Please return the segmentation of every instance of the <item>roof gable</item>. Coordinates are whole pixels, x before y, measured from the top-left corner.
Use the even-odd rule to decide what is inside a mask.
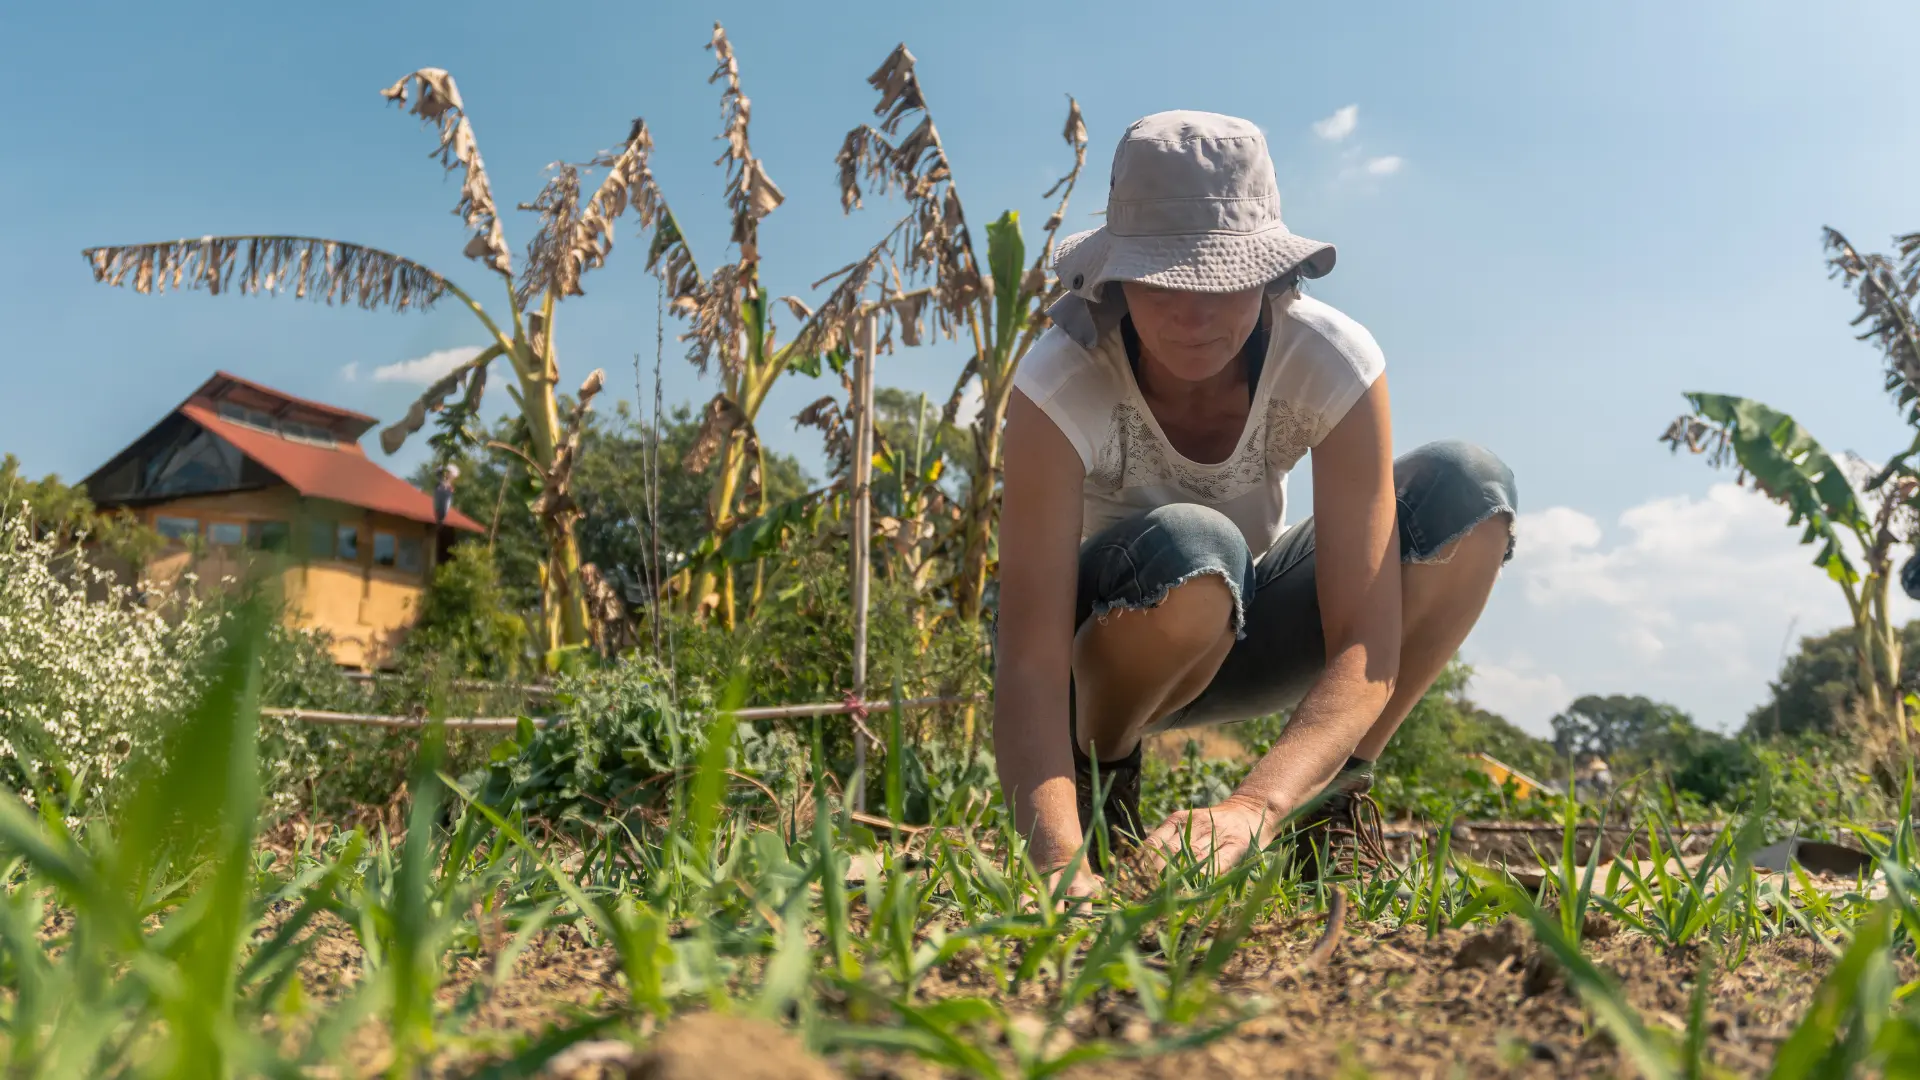
[[[172,422],[187,421],[233,448],[249,462],[308,497],[327,500],[430,524],[434,523],[433,498],[368,458],[356,440],[377,422],[373,417],[287,395],[226,373],[218,373],[164,419],[83,481],[93,499],[104,506],[164,500],[168,493],[151,489],[144,481],[129,485],[123,482],[133,474],[151,473],[138,458],[152,453],[153,435]],[[444,524],[477,534],[485,529],[456,509],[450,509]],[[232,491],[259,484],[234,485]]]

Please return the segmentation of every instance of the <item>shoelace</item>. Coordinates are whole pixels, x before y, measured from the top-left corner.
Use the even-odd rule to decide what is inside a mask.
[[[1329,823],[1329,832],[1349,832],[1354,838],[1355,846],[1362,855],[1378,864],[1390,864],[1392,860],[1385,847],[1383,814],[1379,805],[1366,790],[1348,792],[1345,797],[1347,805],[1345,813]]]

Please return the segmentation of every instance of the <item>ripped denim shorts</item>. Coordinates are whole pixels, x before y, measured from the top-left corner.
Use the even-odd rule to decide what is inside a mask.
[[[1177,585],[1199,574],[1217,573],[1227,581],[1237,601],[1233,617],[1238,638],[1210,684],[1194,701],[1155,725],[1156,730],[1244,721],[1292,708],[1305,696],[1325,667],[1325,646],[1315,579],[1315,531],[1311,517],[1287,530],[1257,562],[1238,528],[1221,512],[1198,504],[1168,504],[1123,520],[1083,543],[1079,558],[1076,627],[1109,611],[1153,606]],[[1434,562],[1448,544],[1492,516],[1516,513],[1517,499],[1513,472],[1493,453],[1466,442],[1429,443],[1399,458],[1394,465],[1400,550],[1403,563]]]

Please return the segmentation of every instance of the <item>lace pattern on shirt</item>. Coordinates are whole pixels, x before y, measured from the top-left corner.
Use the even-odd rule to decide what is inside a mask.
[[[1269,399],[1263,422],[1229,460],[1215,465],[1196,465],[1175,458],[1139,408],[1127,402],[1116,405],[1086,482],[1089,491],[1109,496],[1127,488],[1170,485],[1205,503],[1222,503],[1257,487],[1278,482],[1322,436],[1322,415],[1285,400]]]

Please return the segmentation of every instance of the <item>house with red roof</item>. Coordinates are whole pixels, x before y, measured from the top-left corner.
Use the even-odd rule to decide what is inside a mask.
[[[172,580],[191,569],[205,583],[238,576],[250,567],[268,566],[279,575],[294,625],[330,634],[335,662],[352,667],[373,668],[389,655],[416,617],[433,566],[459,536],[485,532],[479,524],[453,508],[437,521],[433,497],[368,459],[358,440],[377,422],[370,416],[299,398],[221,371],[82,483],[100,508],[124,508],[168,540],[169,548],[144,568],[153,580]]]

